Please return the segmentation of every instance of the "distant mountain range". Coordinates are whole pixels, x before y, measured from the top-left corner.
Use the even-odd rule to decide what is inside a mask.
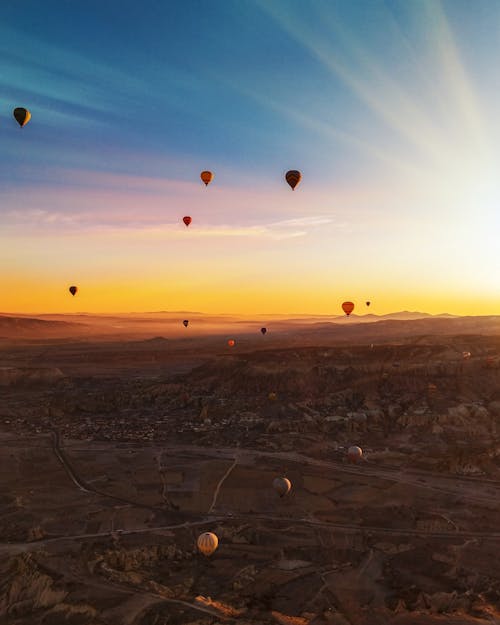
[[[156,337],[177,338],[194,338],[198,336],[225,335],[250,337],[259,332],[261,326],[265,325],[269,329],[265,341],[280,335],[290,335],[333,339],[337,337],[343,340],[377,340],[430,334],[500,334],[500,316],[456,316],[445,313],[438,315],[409,311],[403,311],[384,315],[373,314],[342,316],[311,315],[295,316],[261,315],[258,320],[235,315],[207,315],[183,313],[142,313],[122,315],[62,314],[31,316],[0,314],[0,337],[6,339],[39,339],[97,337],[152,338]],[[191,317],[191,323],[187,329],[182,324],[182,319]]]

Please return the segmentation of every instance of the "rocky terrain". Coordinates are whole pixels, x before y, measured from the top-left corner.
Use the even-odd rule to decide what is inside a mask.
[[[493,334],[415,334],[394,339],[392,330],[371,343],[338,341],[321,331],[291,340],[288,334],[242,339],[232,351],[221,344],[220,336],[180,340],[161,337],[113,342],[10,339],[2,348],[0,363],[0,552],[0,622],[16,625],[155,625],[220,623],[306,625],[467,625],[500,622],[500,570],[496,555],[500,546],[500,337]],[[219,549],[209,559],[196,552],[196,537],[205,530],[217,533]],[[273,478],[286,475],[292,483],[291,493],[281,500],[272,489]],[[353,444],[363,447],[363,461],[348,463],[346,449]],[[414,319],[379,323],[420,323]]]

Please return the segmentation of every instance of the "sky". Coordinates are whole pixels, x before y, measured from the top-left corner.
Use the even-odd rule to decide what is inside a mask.
[[[247,314],[274,313],[340,314],[342,301],[351,299],[362,313],[366,299],[376,315],[402,310],[460,314],[500,314],[500,3],[489,0],[216,0],[88,0],[78,3],[69,0],[2,3],[0,17],[0,312],[110,312],[182,310]],[[22,130],[11,116],[16,105],[30,109],[33,118]],[[294,192],[283,179],[287,169],[300,169],[303,179]],[[198,176],[203,169],[214,171],[214,181],[206,188]],[[67,289],[74,283],[80,291],[73,299]],[[193,217],[189,229],[181,222],[184,215]]]

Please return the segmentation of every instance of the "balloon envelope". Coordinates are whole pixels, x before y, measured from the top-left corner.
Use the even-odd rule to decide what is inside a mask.
[[[228,344],[231,348],[232,347],[235,345],[235,340],[231,339],[228,340]]]
[[[267,332],[267,328],[263,327],[262,326],[261,330],[260,330],[263,335],[265,335]]]
[[[371,303],[370,301],[366,301],[366,306],[369,307]]]
[[[358,446],[350,446],[348,450],[348,459],[352,462],[356,462],[361,459],[362,455],[362,449]]]
[[[205,532],[198,537],[197,541],[197,545],[198,549],[203,555],[208,556],[212,555],[216,550],[218,546],[218,537],[213,533],[209,532]]]
[[[183,320],[183,324],[186,328],[189,324],[189,320]]]
[[[285,173],[285,178],[290,187],[291,187],[293,191],[295,188],[300,182],[302,178],[301,172],[297,170],[290,170]]]
[[[352,312],[354,309],[354,303],[347,301],[342,304],[342,308],[346,315],[349,316]]]
[[[69,288],[69,292],[74,296],[77,292],[78,291],[78,287],[76,286],[70,286]]]
[[[31,117],[31,113],[26,109],[22,107],[19,107],[14,109],[13,114],[14,117],[18,123],[21,127],[25,126],[29,121]]]
[[[274,490],[278,493],[280,497],[282,497],[289,493],[291,489],[291,481],[286,478],[282,477],[278,477],[273,480],[273,486]]]
[[[183,221],[186,226],[186,227],[190,225],[192,221],[192,218],[189,216],[184,216],[183,219]]]
[[[201,179],[207,187],[214,177],[214,175],[211,171],[205,170],[207,171],[202,171],[200,175]]]
[[[467,351],[465,351],[462,353],[463,359],[470,359],[471,357],[471,352]]]

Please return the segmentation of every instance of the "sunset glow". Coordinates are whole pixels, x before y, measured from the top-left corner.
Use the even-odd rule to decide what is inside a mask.
[[[476,315],[498,314],[500,306],[500,206],[499,37],[500,4],[458,1],[325,2],[263,2],[217,2],[209,13],[191,3],[145,8],[125,1],[118,16],[110,3],[89,2],[67,16],[56,10],[57,2],[25,3],[31,19],[25,20],[14,5],[5,8],[0,30],[1,133],[0,214],[0,311],[23,313],[182,310],[253,315],[261,313],[340,314],[341,301],[371,302],[374,315],[403,310]],[[33,119],[21,130],[10,113],[17,105],[29,107]],[[304,179],[293,193],[283,178],[288,169],[300,169]],[[208,167],[216,176],[206,189],[198,174]],[[70,283],[80,286],[76,298],[67,294]],[[184,215],[193,216],[189,229],[181,222]]]

